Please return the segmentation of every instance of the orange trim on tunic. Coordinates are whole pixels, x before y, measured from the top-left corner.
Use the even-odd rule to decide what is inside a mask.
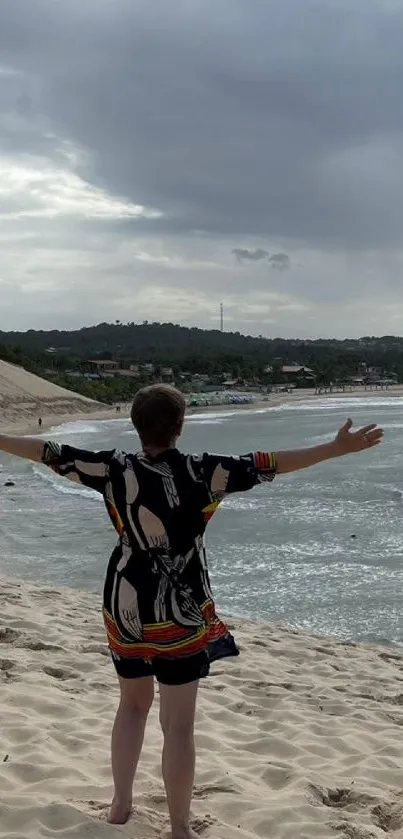
[[[206,523],[211,519],[218,508],[221,502],[219,501],[215,501],[204,507],[202,511],[204,515],[204,520]]]
[[[114,619],[104,607],[103,614],[109,647],[113,653],[122,658],[143,658],[150,659],[160,655],[167,657],[184,657],[198,653],[205,649],[210,641],[227,636],[228,632],[227,628],[216,616],[213,602],[208,600],[201,607],[206,623],[195,630],[182,627],[172,622],[143,625],[143,642],[127,642],[121,635]]]

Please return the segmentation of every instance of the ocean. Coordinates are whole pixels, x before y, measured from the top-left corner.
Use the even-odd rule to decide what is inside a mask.
[[[378,643],[403,643],[403,400],[385,395],[368,398],[325,398],[267,408],[213,410],[188,416],[180,448],[193,452],[208,451],[240,454],[255,450],[274,450],[312,445],[328,440],[349,415],[357,426],[376,420],[386,431],[385,442],[373,451],[324,463],[303,472],[278,477],[272,484],[260,486],[248,493],[227,498],[210,523],[207,533],[207,547],[213,588],[220,614],[274,621],[328,635]],[[2,455],[0,459],[0,574],[42,584],[75,587],[101,593],[107,561],[117,539],[98,495],[60,478],[44,467]],[[139,441],[128,420],[121,418],[100,422],[85,419],[53,429],[44,435],[82,447],[136,450]],[[8,477],[13,477],[15,487],[3,486]]]

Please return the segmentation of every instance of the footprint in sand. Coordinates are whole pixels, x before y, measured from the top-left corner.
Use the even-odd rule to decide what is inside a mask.
[[[149,801],[153,803],[154,804],[159,805],[166,804],[166,797],[164,794],[160,793],[150,793],[148,797]]]
[[[28,641],[24,643],[24,647],[32,651],[60,652],[64,650],[61,646],[49,644],[38,640],[39,641]]]
[[[0,671],[5,672],[9,672],[16,668],[16,663],[10,660],[4,659],[5,660],[0,660]]]
[[[215,824],[215,820],[209,815],[202,817],[194,818],[191,822],[191,827],[197,834],[201,835],[207,830]]]
[[[72,671],[68,671],[61,668],[47,666],[42,668],[44,673],[56,679],[61,681],[65,681],[69,679],[75,679],[78,677],[77,674]]]
[[[211,795],[218,794],[232,794],[239,795],[240,789],[231,784],[218,783],[216,784],[195,786],[194,789],[193,795],[195,799],[205,799]]]
[[[387,652],[383,652],[379,654],[379,658],[384,661],[387,662],[393,661],[397,662],[402,663],[402,656],[398,654],[395,654]]]
[[[333,656],[333,657],[337,655],[336,651],[333,650],[329,648],[322,646],[317,646],[312,649],[321,654],[329,656]]]
[[[2,675],[5,680],[11,680],[17,678],[17,674],[13,672],[17,666],[15,662],[8,660],[0,660],[0,675]]]
[[[329,823],[329,827],[336,831],[340,839],[378,839],[378,831],[375,835],[373,831],[366,828],[361,828],[356,824],[344,821],[341,822]]]
[[[360,809],[369,805],[373,806],[378,803],[377,799],[365,793],[361,793],[349,788],[321,788],[311,784],[310,790],[316,803],[321,804],[329,808],[344,809],[351,811],[355,811]]]
[[[106,644],[93,644],[89,645],[81,645],[80,652],[84,654],[100,654],[109,657],[109,652],[108,648]]]
[[[12,644],[16,642],[20,637],[20,633],[8,627],[0,627],[0,643],[7,644]]]
[[[69,803],[75,807],[80,811],[86,814],[103,821],[106,821],[110,805],[110,803],[91,800],[87,801],[82,799],[76,800],[70,799]]]
[[[403,826],[403,807],[401,803],[393,802],[376,805],[371,814],[375,825],[385,832],[394,832],[401,829]]]

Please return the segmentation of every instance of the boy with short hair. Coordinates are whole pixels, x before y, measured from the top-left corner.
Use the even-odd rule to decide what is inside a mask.
[[[109,823],[124,824],[130,815],[132,804],[132,786],[143,743],[146,721],[154,696],[154,676],[160,684],[160,720],[164,737],[162,765],[173,839],[195,839],[189,820],[195,766],[194,721],[199,679],[208,676],[211,661],[239,654],[234,638],[216,614],[206,562],[204,539],[205,527],[226,494],[245,491],[261,483],[272,481],[276,474],[295,471],[335,457],[371,448],[380,442],[384,432],[373,424],[352,433],[349,419],[332,442],[310,448],[278,452],[259,452],[242,456],[181,454],[176,446],[184,421],[186,402],[182,393],[169,385],[153,385],[140,390],[134,398],[131,416],[141,442],[142,450],[132,455],[115,450],[93,452],[34,438],[18,438],[0,435],[0,450],[43,463],[62,475],[100,492],[120,538],[108,564],[104,589],[103,612],[109,646],[122,693],[112,732],[112,771],[116,790],[108,817]]]

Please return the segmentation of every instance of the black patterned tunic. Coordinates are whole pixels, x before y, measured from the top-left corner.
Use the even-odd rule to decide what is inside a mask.
[[[110,558],[104,587],[103,612],[109,646],[114,658],[186,657],[207,649],[211,660],[238,653],[235,643],[226,626],[216,615],[206,562],[204,536],[205,526],[227,494],[247,491],[261,482],[273,481],[276,471],[275,455],[259,452],[238,457],[212,454],[186,455],[173,448],[154,458],[143,453],[129,454],[116,450],[93,452],[47,441],[42,461],[59,474],[101,493],[109,515],[119,536],[119,541]]]

